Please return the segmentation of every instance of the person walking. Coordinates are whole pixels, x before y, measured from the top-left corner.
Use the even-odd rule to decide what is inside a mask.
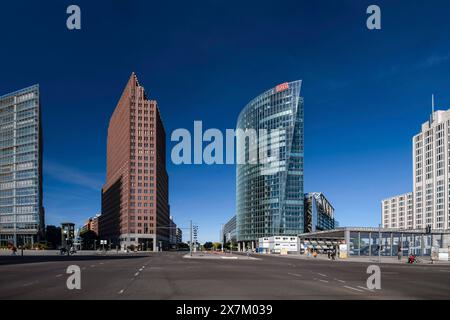
[[[402,249],[399,245],[397,254],[398,260],[399,261],[403,260],[402,259]]]

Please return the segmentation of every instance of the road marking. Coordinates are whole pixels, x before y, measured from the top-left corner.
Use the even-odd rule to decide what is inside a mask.
[[[364,292],[364,291],[359,289],[348,286],[344,286],[345,288],[360,292]]]
[[[333,279],[335,280],[342,283],[347,283],[343,280],[337,279]]]
[[[360,286],[357,286],[358,288],[369,291],[370,292],[374,292],[374,291],[368,288]]]
[[[59,274],[55,276],[58,278],[64,276],[62,275],[64,274]]]
[[[123,289],[119,291],[118,294],[123,294],[124,290],[125,289]]]
[[[450,270],[447,270],[441,269],[438,271],[443,272],[450,272]]]
[[[39,281],[38,280],[28,283],[25,284],[21,286],[24,287],[25,287],[33,285],[39,283]]]
[[[136,272],[134,276],[137,277],[139,274],[139,272]]]
[[[138,270],[141,272],[143,271],[145,267],[143,267]]]
[[[290,275],[298,277],[302,277],[303,276],[299,274],[289,273],[287,274]]]
[[[327,277],[327,275],[321,273],[317,273],[320,275],[324,277]]]
[[[319,281],[326,283],[328,283],[330,281],[319,279]]]

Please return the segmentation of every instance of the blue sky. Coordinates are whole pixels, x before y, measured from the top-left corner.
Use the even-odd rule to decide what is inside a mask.
[[[436,94],[437,104],[440,109],[450,108],[450,3],[446,1],[228,1],[164,2],[158,1],[59,1],[38,1],[2,2],[0,13],[0,95],[37,83],[41,86],[44,133],[44,200],[47,224],[57,224],[64,220],[80,223],[100,211],[100,190],[104,181],[107,125],[110,117],[131,72],[135,71],[151,98],[158,100],[168,135],[177,128],[192,129],[194,120],[202,120],[205,128],[234,128],[239,111],[256,95],[282,82],[302,79],[305,104],[305,191],[323,191],[334,205],[340,225],[375,226],[380,222],[380,199],[412,190],[411,138],[429,117],[432,93]],[[231,166],[175,166],[169,163],[171,212],[180,226],[187,227],[190,219],[199,224],[200,241],[218,240],[220,225],[235,213],[235,168]],[[366,27],[366,8],[376,2],[382,9],[382,31],[369,31]],[[82,31],[68,31],[65,26],[67,7],[77,3],[82,9]],[[168,154],[174,144],[168,142]]]

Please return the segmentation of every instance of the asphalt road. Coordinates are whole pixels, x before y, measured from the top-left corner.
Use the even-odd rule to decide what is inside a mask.
[[[435,265],[403,265],[381,264],[381,290],[369,290],[366,286],[368,264],[312,260],[304,260],[265,256],[258,260],[192,259],[183,258],[184,253],[151,253],[122,256],[26,257],[0,257],[0,299],[190,299],[230,299],[235,300],[284,299],[450,299],[450,267]],[[69,265],[78,265],[81,269],[81,290],[69,290],[65,284],[70,275],[65,272]]]

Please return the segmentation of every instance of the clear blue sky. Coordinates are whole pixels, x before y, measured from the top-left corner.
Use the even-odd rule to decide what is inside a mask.
[[[66,219],[79,223],[100,211],[100,190],[104,181],[107,125],[131,71],[135,71],[151,97],[158,100],[168,135],[176,128],[192,128],[194,120],[203,120],[205,128],[234,128],[238,114],[247,102],[262,92],[282,82],[302,79],[305,102],[305,191],[323,191],[333,204],[341,225],[376,226],[380,219],[380,199],[412,190],[411,138],[429,117],[432,92],[436,94],[439,107],[450,108],[450,3],[446,1],[224,1],[102,1],[2,1],[0,13],[0,95],[37,83],[41,86],[45,144],[44,157],[44,201],[48,224],[57,224]],[[200,241],[218,240],[220,225],[235,213],[235,168],[231,166],[175,166],[169,163],[171,211],[178,224],[185,228],[191,218],[200,226]],[[382,31],[369,31],[366,27],[366,8],[375,2],[382,8]],[[82,11],[82,30],[74,32],[66,29],[66,7],[71,4],[79,4]],[[168,142],[168,153],[174,144]]]

